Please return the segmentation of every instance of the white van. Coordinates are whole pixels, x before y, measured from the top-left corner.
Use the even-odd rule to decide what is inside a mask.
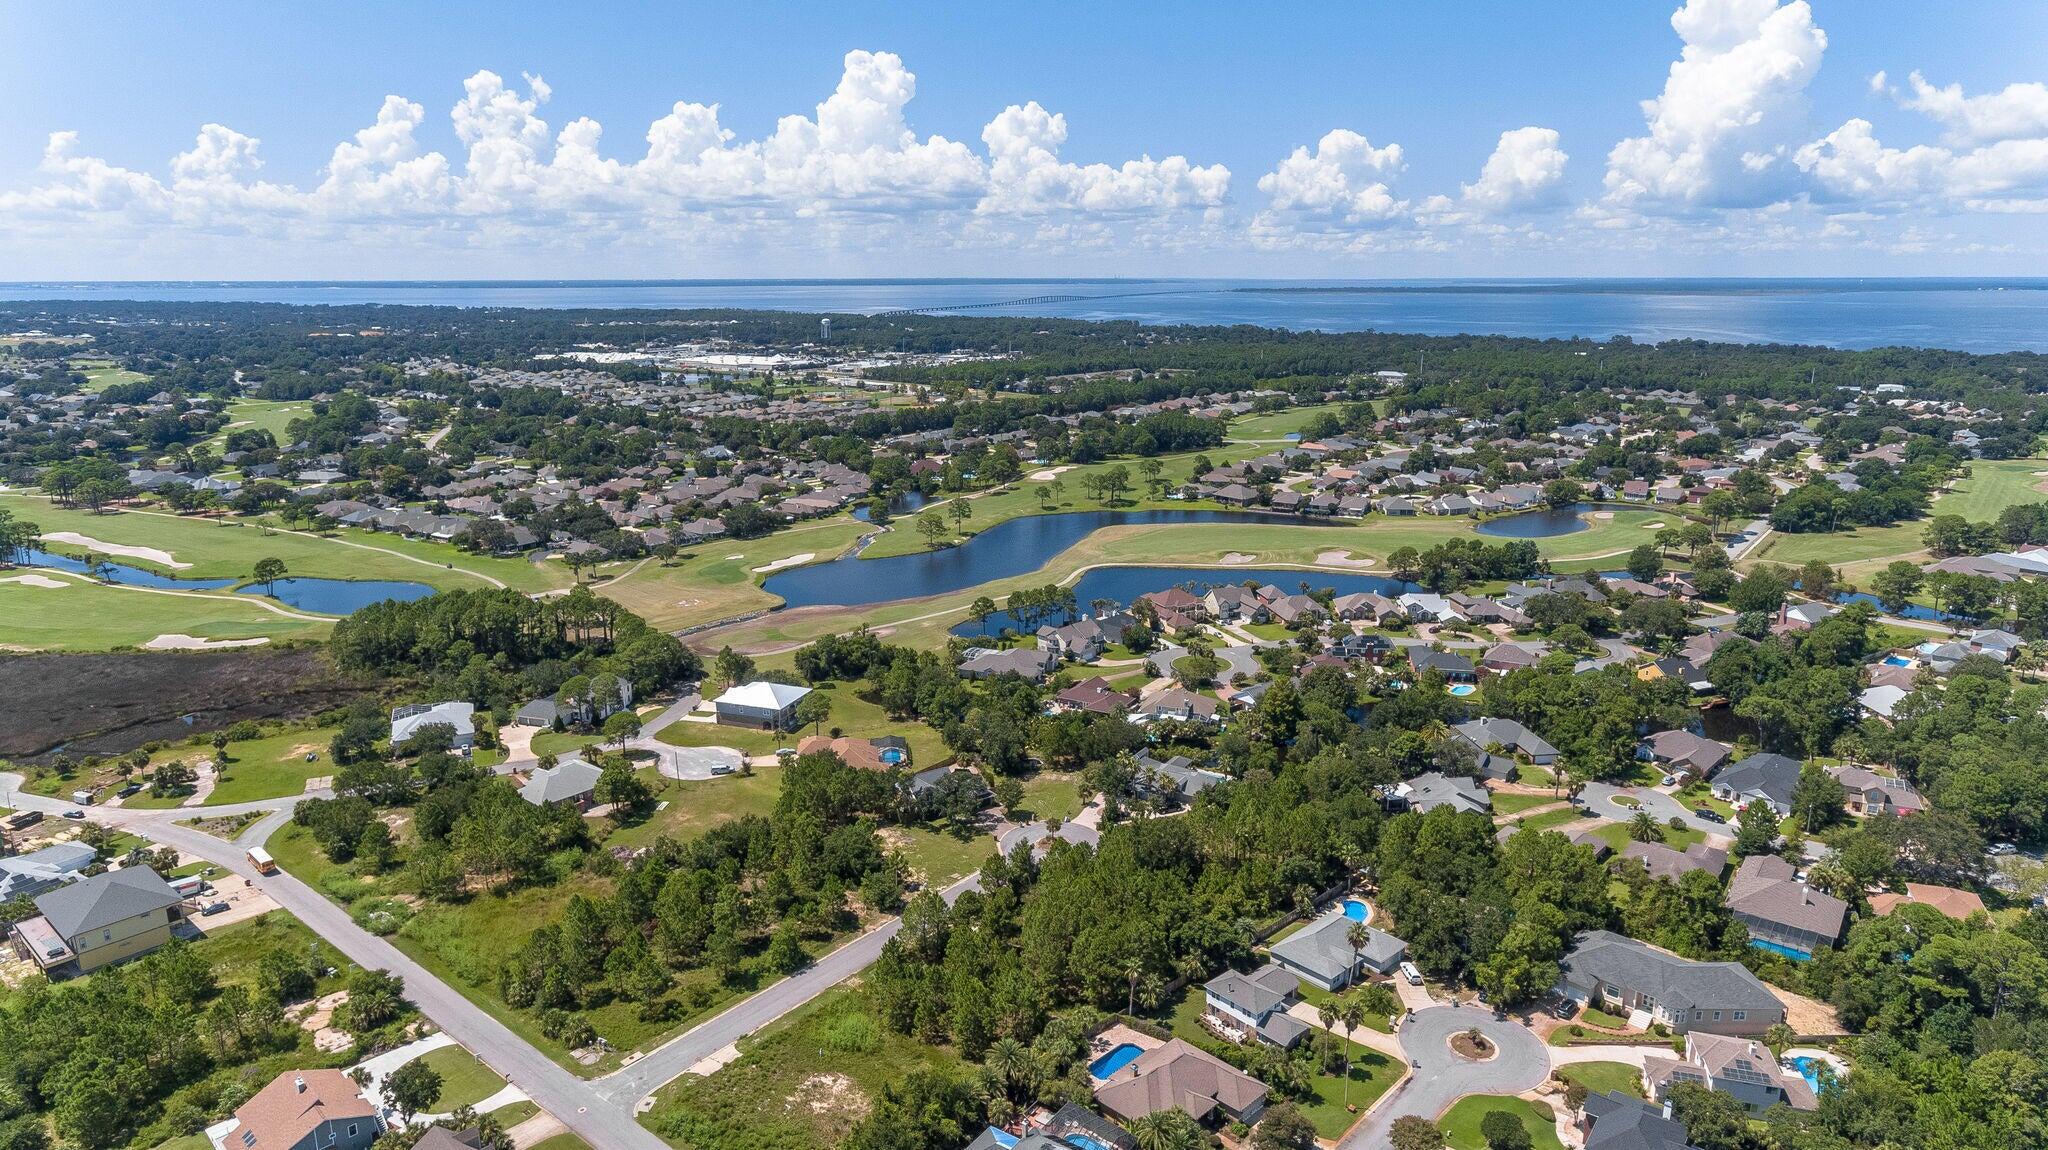
[[[1419,968],[1410,961],[1402,961],[1398,969],[1403,979],[1413,986],[1421,986],[1424,980]]]
[[[71,796],[73,802],[79,805],[89,805],[94,802],[95,792],[88,790],[75,790]]]

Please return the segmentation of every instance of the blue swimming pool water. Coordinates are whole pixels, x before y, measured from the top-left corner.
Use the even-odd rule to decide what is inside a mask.
[[[1371,921],[1372,913],[1369,904],[1357,899],[1346,899],[1343,904],[1343,911],[1346,917],[1354,921],[1363,923]]]
[[[893,764],[904,761],[905,756],[903,751],[893,748],[889,748],[881,751],[878,757],[882,762]]]
[[[1810,953],[1802,951],[1781,944],[1752,938],[1750,946],[1773,953],[1794,961],[1809,961],[1812,957]]]
[[[1448,694],[1458,697],[1469,696],[1477,691],[1476,685],[1470,684],[1455,684],[1447,687]]]
[[[1883,659],[1883,663],[1888,666],[1903,667],[1912,666],[1914,661],[1903,656],[1897,655],[1888,655]]]
[[[1136,1059],[1143,1051],[1135,1044],[1125,1043],[1117,1046],[1089,1064],[1090,1075],[1098,1079],[1107,1079]]]
[[[1793,1059],[1794,1066],[1797,1071],[1817,1096],[1821,1089],[1821,1082],[1818,1074],[1819,1060],[1808,1056],[1802,1056]]]

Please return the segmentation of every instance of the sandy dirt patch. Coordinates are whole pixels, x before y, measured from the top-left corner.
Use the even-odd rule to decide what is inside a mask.
[[[259,646],[271,642],[267,636],[235,640],[220,640],[206,639],[180,633],[159,634],[142,645],[147,650],[209,650],[214,649]]]
[[[1238,553],[1233,551],[1222,556],[1219,562],[1226,565],[1245,565],[1255,563],[1258,557],[1253,554]]]
[[[744,559],[745,557],[744,553],[736,553],[724,557],[727,561]]]
[[[1667,525],[1662,521],[1652,521],[1640,525],[1643,530],[1658,530],[1662,529]]]
[[[801,565],[811,561],[816,557],[814,552],[805,552],[786,557],[761,566],[757,566],[752,569],[754,573],[771,573],[789,567]]]
[[[1603,520],[1611,520],[1615,518],[1615,513],[1611,511],[1597,511],[1592,513],[1592,518]]]
[[[67,582],[32,572],[0,579],[0,583],[9,583],[44,589],[63,589],[71,586]]]
[[[1062,465],[1035,471],[1028,476],[1028,480],[1035,482],[1048,481],[1067,471],[1073,470],[1074,465]]]
[[[855,1121],[867,1114],[870,1108],[870,1102],[866,1095],[850,1077],[836,1072],[812,1074],[804,1080],[795,1092],[786,1098],[786,1103],[792,1107],[800,1107],[816,1114],[842,1114]]]
[[[1316,560],[1319,565],[1356,568],[1368,568],[1376,566],[1376,560],[1369,558],[1354,558],[1348,551],[1330,550],[1319,553]]]
[[[41,534],[40,540],[76,545],[112,555],[146,560],[176,569],[190,568],[193,564],[178,561],[168,552],[153,548],[122,545],[100,541],[76,532],[56,532]]]

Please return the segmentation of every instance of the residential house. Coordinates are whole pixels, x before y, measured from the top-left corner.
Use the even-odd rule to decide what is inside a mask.
[[[1652,1104],[1619,1091],[1589,1094],[1575,1119],[1583,1150],[1698,1150],[1689,1143],[1685,1126],[1674,1118],[1670,1102]]]
[[[76,840],[58,843],[16,856],[0,857],[0,903],[38,896],[84,877],[83,872],[97,860],[97,851],[90,845]]]
[[[1794,865],[1774,855],[1753,855],[1742,860],[1729,882],[1725,902],[1735,919],[1749,929],[1753,944],[1798,959],[1808,958],[1818,948],[1835,944],[1846,926],[1848,906],[1843,900],[1813,889],[1798,879]]]
[[[1289,971],[1290,975],[1331,991],[1341,990],[1368,972],[1384,975],[1391,973],[1407,955],[1406,942],[1386,932],[1366,925],[1367,938],[1365,948],[1354,952],[1349,938],[1352,928],[1360,924],[1335,907],[1301,929],[1267,948],[1272,961]]]
[[[1449,776],[1432,772],[1417,776],[1395,787],[1391,795],[1396,803],[1417,811],[1426,812],[1440,806],[1450,806],[1460,811],[1490,813],[1492,808],[1490,794],[1484,786],[1470,778]]]
[[[426,726],[445,725],[453,732],[452,747],[458,750],[472,747],[475,741],[474,706],[467,701],[449,701],[436,704],[411,704],[398,707],[391,712],[389,741],[394,747],[404,743]]]
[[[1085,619],[1059,627],[1043,626],[1035,633],[1039,648],[1060,658],[1083,662],[1092,662],[1100,656],[1112,640],[1100,623],[1092,619]]]
[[[873,739],[844,736],[811,735],[803,738],[796,744],[799,755],[826,753],[835,755],[847,766],[865,770],[884,771],[910,763],[909,743],[899,736],[885,736]]]
[[[1180,687],[1169,687],[1141,699],[1131,713],[1133,719],[1156,720],[1167,719],[1200,722],[1215,722],[1222,707],[1220,701],[1213,696],[1190,691]]]
[[[1205,1008],[1202,1022],[1211,1030],[1240,1044],[1256,1040],[1284,1049],[1292,1049],[1311,1029],[1286,1011],[1298,998],[1299,983],[1293,972],[1271,963],[1250,974],[1227,971],[1203,985]]]
[[[1480,668],[1502,676],[1513,670],[1532,668],[1548,653],[1546,647],[1540,644],[1503,642],[1495,644],[1484,652],[1479,663]]]
[[[1691,844],[1681,852],[1661,842],[1651,843],[1630,841],[1622,850],[1620,858],[1641,864],[1652,878],[1664,878],[1675,882],[1691,871],[1703,871],[1718,879],[1728,862],[1728,852],[1707,845],[1704,841]]]
[[[543,806],[560,803],[572,805],[581,810],[587,810],[592,804],[594,790],[601,772],[600,768],[577,756],[559,760],[554,767],[534,771],[520,788],[520,796],[532,805]]]
[[[1054,714],[1074,712],[1101,714],[1121,714],[1130,710],[1137,702],[1135,697],[1113,689],[1105,678],[1097,676],[1072,685],[1054,694],[1047,707]]]
[[[1033,682],[1041,682],[1058,667],[1058,657],[1049,651],[1035,648],[1014,648],[1006,650],[992,650],[980,648],[971,648],[963,653],[963,658],[957,669],[961,676],[974,680],[984,680],[1004,674],[1017,674]]]
[[[1230,1122],[1255,1123],[1263,1112],[1267,1098],[1267,1086],[1218,1058],[1178,1038],[1143,1053],[1112,1075],[1094,1091],[1097,1105],[1112,1117],[1127,1124],[1162,1110],[1179,1108],[1198,1121],[1213,1125]]]
[[[1728,745],[1682,729],[1674,729],[1655,733],[1642,741],[1637,747],[1637,758],[1659,763],[1669,774],[1680,777],[1706,778],[1726,764],[1733,750]]]
[[[1631,1015],[1638,1013],[1681,1034],[1697,1029],[1720,1034],[1758,1035],[1785,1018],[1785,1007],[1757,977],[1737,962],[1696,962],[1610,931],[1582,931],[1561,963],[1560,992],[1576,1001]]]
[[[1961,920],[1986,909],[1980,897],[1973,892],[1944,886],[1907,882],[1905,894],[1887,891],[1869,895],[1871,910],[1878,915],[1889,915],[1905,904],[1930,906],[1948,917]]]
[[[1464,655],[1453,652],[1432,650],[1424,647],[1415,646],[1408,648],[1409,662],[1415,674],[1420,676],[1433,670],[1442,673],[1448,681],[1455,683],[1476,683],[1477,676],[1473,664]]]
[[[1846,789],[1845,808],[1852,816],[1866,817],[1877,814],[1908,815],[1920,813],[1927,809],[1927,802],[1911,784],[1897,777],[1881,774],[1862,766],[1839,766],[1828,771]]]
[[[1208,614],[1220,623],[1234,623],[1238,622],[1261,623],[1270,617],[1266,604],[1248,589],[1235,585],[1221,585],[1209,589],[1200,602]]]
[[[717,724],[768,730],[787,731],[796,727],[795,710],[799,702],[812,692],[812,688],[761,680],[731,687],[712,701]]]
[[[1347,621],[1375,622],[1381,618],[1398,613],[1401,609],[1395,601],[1376,593],[1365,592],[1346,594],[1335,598],[1332,603],[1332,609],[1337,619]]]
[[[558,717],[566,725],[587,725],[600,723],[611,715],[630,708],[634,698],[631,680],[614,676],[615,690],[611,698],[572,698],[560,703],[555,698],[541,698],[528,703],[515,714],[514,722],[521,725],[539,727],[552,727]]]
[[[1268,603],[1267,608],[1273,620],[1290,626],[1300,623],[1311,623],[1325,617],[1327,613],[1321,604],[1306,595],[1291,594],[1282,596]]]
[[[207,1129],[207,1137],[216,1150],[367,1150],[385,1130],[379,1106],[347,1074],[335,1069],[308,1069],[283,1072],[234,1111],[233,1118]]]
[[[174,928],[184,918],[180,896],[154,871],[139,865],[93,875],[34,897],[37,915],[14,922],[12,935],[18,955],[53,975],[80,974],[145,953],[171,940]]]
[[[1454,725],[1452,734],[1476,750],[1480,772],[1488,778],[1507,780],[1512,778],[1519,758],[1525,758],[1533,765],[1547,767],[1557,762],[1560,753],[1555,747],[1513,719],[1481,718]],[[1506,755],[1492,753],[1498,746]]]
[[[1229,775],[1197,767],[1191,759],[1177,754],[1166,760],[1157,759],[1147,750],[1139,753],[1135,760],[1138,772],[1135,782],[1138,788],[1170,802],[1184,801],[1215,785],[1229,780]]]
[[[1872,716],[1889,725],[1896,707],[1910,692],[1909,687],[1893,684],[1875,684],[1861,691],[1857,697],[1858,709],[1865,714]]]
[[[1818,1102],[1803,1076],[1782,1069],[1771,1049],[1753,1039],[1693,1031],[1686,1035],[1684,1057],[1676,1059],[1649,1054],[1643,1061],[1643,1079],[1650,1099],[1661,1102],[1675,1085],[1689,1083],[1736,1098],[1752,1113],[1760,1113],[1776,1105],[1785,1104],[1797,1110],[1817,1110]]]
[[[1739,807],[1761,802],[1782,818],[1790,814],[1792,794],[1801,770],[1799,761],[1774,753],[1764,753],[1751,756],[1723,768],[1711,777],[1711,789],[1714,796]]]

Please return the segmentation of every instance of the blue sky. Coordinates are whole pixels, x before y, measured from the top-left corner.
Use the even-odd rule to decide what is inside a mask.
[[[2031,274],[2048,262],[2048,6],[2037,2],[1905,3],[1892,0],[1643,0],[1629,3],[1005,4],[482,5],[30,4],[4,0],[0,14],[0,278],[238,278],[535,276],[1166,274],[1337,276],[1628,274]]]

